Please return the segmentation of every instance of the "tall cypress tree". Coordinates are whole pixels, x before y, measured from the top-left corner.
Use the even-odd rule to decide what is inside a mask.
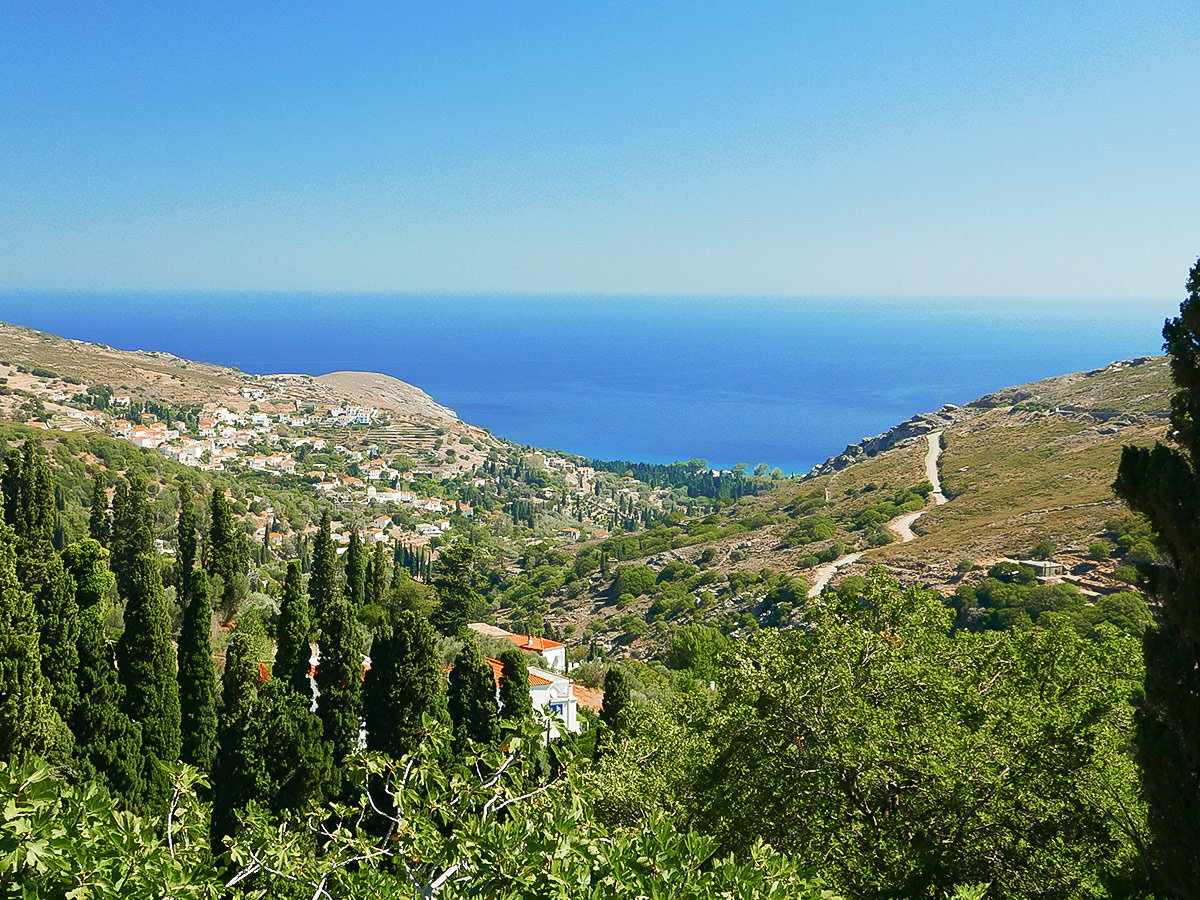
[[[100,780],[117,796],[132,804],[140,803],[146,792],[142,759],[142,735],[140,726],[131,720],[122,708],[123,692],[119,679],[112,647],[106,637],[103,624],[104,606],[98,603],[85,607],[80,613],[79,662],[78,682],[80,689],[80,699],[69,722],[75,739],[77,765],[85,775]]]
[[[468,747],[468,741],[486,745],[494,744],[499,739],[499,715],[496,696],[497,688],[491,665],[487,662],[474,639],[470,635],[456,658],[449,678],[448,693],[448,709],[460,751]]]
[[[233,614],[247,593],[248,585],[246,576],[249,550],[245,535],[235,519],[230,504],[223,491],[218,487],[213,490],[211,501],[211,522],[209,536],[211,571],[222,578],[222,594],[218,601],[220,609],[227,615]]]
[[[360,609],[365,601],[367,582],[367,554],[356,529],[351,529],[350,541],[345,554],[346,586],[346,596],[354,609]]]
[[[79,697],[79,690],[76,681],[78,666],[79,615],[73,579],[64,566],[60,555],[48,543],[39,551],[35,551],[21,560],[24,581],[33,596],[39,624],[39,637],[43,671],[50,686],[52,702],[64,721],[69,721]]]
[[[280,606],[276,639],[276,653],[273,668],[273,677],[291,685],[302,697],[311,700],[312,692],[309,678],[311,653],[309,641],[312,628],[311,624],[308,599],[304,589],[301,565],[298,560],[291,560],[288,565]]]
[[[181,718],[181,760],[207,773],[212,771],[215,756],[217,723],[216,702],[217,678],[211,638],[213,612],[205,578],[190,579],[190,596],[186,597],[179,643],[178,677]]]
[[[41,756],[52,761],[62,761],[71,751],[72,737],[50,701],[50,690],[42,672],[36,616],[31,598],[20,584],[16,574],[15,536],[9,526],[0,527],[0,759],[25,754]]]
[[[358,747],[361,730],[363,659],[363,648],[357,621],[347,599],[339,597],[333,600],[326,615],[319,644],[319,662],[316,677],[318,695],[317,708],[324,727],[325,739],[330,743],[335,763],[340,764]]]
[[[78,665],[78,609],[75,597],[75,586],[53,545],[55,530],[55,507],[54,482],[44,450],[37,441],[30,439],[24,443],[19,460],[5,476],[6,511],[17,538],[18,571],[23,585],[31,593],[38,618],[40,651],[43,671],[50,687],[52,701],[64,722],[69,721],[78,696],[76,677]]]
[[[131,473],[126,482],[118,482],[112,505],[112,527],[110,543],[112,569],[117,580],[118,592],[122,598],[128,598],[134,589],[132,580],[138,567],[136,561],[140,554],[153,554],[153,517],[148,501],[148,486],[145,476],[140,473]]]
[[[476,571],[477,561],[475,547],[461,540],[444,549],[432,567],[432,584],[439,601],[430,618],[434,627],[444,635],[456,636],[465,633],[467,623],[477,616],[482,606],[482,598],[476,587],[477,576]]]
[[[390,625],[381,625],[371,649],[371,667],[365,678],[363,688],[363,705],[368,749],[385,753],[396,759],[415,751],[426,734],[421,716],[428,715],[449,726],[445,677],[434,631],[426,619],[408,611],[400,611]]]
[[[243,633],[234,633],[229,643],[222,683],[222,699],[219,722],[217,756],[213,780],[212,840],[214,853],[221,853],[224,839],[235,832],[235,812],[259,794],[258,787],[263,780],[259,761],[246,752],[249,736],[255,727],[255,716],[258,698],[259,662],[255,657],[252,637]]]
[[[370,563],[367,591],[366,602],[371,604],[384,605],[388,597],[391,579],[389,556],[387,549],[383,543],[377,543],[374,548]]]
[[[1145,698],[1137,717],[1137,745],[1151,836],[1150,852],[1162,889],[1177,897],[1200,897],[1200,473],[1200,259],[1191,270],[1179,316],[1167,322],[1163,332],[1176,392],[1172,400],[1170,445],[1158,444],[1152,449],[1125,447],[1114,489],[1133,509],[1146,515],[1158,533],[1158,545],[1169,564],[1143,566],[1146,589],[1160,604],[1154,625],[1144,633]]]
[[[198,544],[197,540],[198,522],[191,486],[187,481],[181,481],[179,485],[179,513],[177,529],[177,542],[179,554],[180,596],[186,598],[192,596],[191,585],[197,560]]]
[[[500,679],[499,698],[502,717],[510,721],[525,721],[532,718],[533,708],[529,682],[529,671],[525,653],[514,647],[501,652],[499,659],[503,665]]]
[[[111,525],[109,516],[107,488],[103,477],[99,473],[94,477],[89,516],[89,536],[103,546],[107,546],[110,538],[110,531]]]
[[[311,611],[319,624],[324,624],[327,613],[335,599],[341,596],[341,589],[338,577],[338,567],[337,556],[332,537],[330,511],[324,510],[313,542],[312,565],[308,588],[311,601]]]
[[[274,812],[303,809],[312,801],[320,799],[332,780],[332,758],[329,744],[324,741],[322,723],[309,709],[309,703],[284,681],[272,678],[260,686],[252,727],[247,733],[242,750],[251,771],[257,773],[258,783],[253,786],[257,799]]]
[[[117,646],[117,655],[121,680],[124,690],[124,709],[131,719],[142,726],[143,756],[146,766],[144,808],[158,810],[166,802],[171,786],[170,774],[163,771],[160,764],[172,766],[178,761],[181,747],[179,689],[176,677],[176,661],[171,642],[170,620],[156,558],[151,552],[141,552],[133,558],[127,575],[128,589],[125,612],[125,627]]]
[[[615,732],[622,732],[629,728],[629,707],[632,699],[629,681],[623,670],[613,665],[606,672],[603,684],[603,697],[600,715],[601,721]]]

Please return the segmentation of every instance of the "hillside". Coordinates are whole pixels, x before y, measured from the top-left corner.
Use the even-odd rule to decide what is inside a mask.
[[[1121,449],[1126,444],[1149,445],[1165,436],[1171,385],[1165,356],[1116,363],[1096,371],[1066,375],[998,391],[969,404],[915,417],[889,431],[848,448],[802,479],[795,479],[701,520],[686,520],[636,536],[621,536],[579,551],[611,555],[614,565],[646,566],[655,573],[653,586],[644,596],[617,601],[617,588],[601,575],[592,575],[585,591],[571,584],[554,598],[548,618],[562,627],[585,628],[600,641],[625,646],[630,653],[653,653],[677,625],[694,620],[729,628],[786,620],[834,561],[831,584],[881,564],[901,579],[930,585],[949,597],[960,585],[980,582],[989,567],[1005,559],[1027,559],[1033,546],[1045,541],[1087,597],[1128,591],[1119,538],[1138,527],[1110,490]],[[940,448],[936,464],[946,502],[935,504],[925,470],[931,435]],[[1089,550],[1099,541],[1115,547],[1110,559],[1089,559]],[[901,540],[905,525],[912,524],[911,540]]]

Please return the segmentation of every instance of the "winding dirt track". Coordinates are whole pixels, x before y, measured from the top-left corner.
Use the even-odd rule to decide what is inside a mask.
[[[913,541],[916,537],[911,527],[931,506],[941,506],[948,501],[943,492],[938,472],[938,463],[941,452],[941,429],[927,434],[927,450],[924,462],[926,479],[933,487],[924,509],[899,516],[889,521],[885,526],[903,542]],[[811,598],[819,596],[829,582],[839,569],[860,559],[866,551],[856,551],[817,568],[807,596]]]

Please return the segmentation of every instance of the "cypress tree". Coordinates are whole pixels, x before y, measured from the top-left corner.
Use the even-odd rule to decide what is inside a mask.
[[[222,595],[218,601],[220,609],[228,616],[234,613],[248,592],[247,572],[249,548],[244,534],[234,517],[228,499],[219,487],[212,492],[209,540],[212,573],[222,578]]]
[[[367,582],[367,558],[366,551],[359,537],[357,529],[352,529],[350,539],[345,556],[346,578],[345,577],[346,596],[354,609],[360,609],[364,603],[365,599]]]
[[[16,575],[15,537],[10,526],[0,526],[0,759],[26,754],[41,756],[51,761],[62,761],[71,751],[71,735],[51,703],[49,687],[42,672],[36,616],[31,598],[21,586]]]
[[[93,482],[93,488],[89,516],[89,536],[103,546],[107,546],[110,538],[110,526],[107,489],[103,478],[98,473]]]
[[[111,610],[116,599],[116,580],[109,566],[110,553],[97,540],[89,537],[72,543],[63,551],[62,559],[75,584],[77,606],[81,613],[94,607],[98,609],[103,619]]]
[[[421,716],[428,715],[449,726],[446,693],[446,681],[434,631],[426,619],[408,611],[400,611],[390,625],[382,625],[371,648],[371,667],[365,677],[363,688],[363,707],[367,733],[367,748],[398,759],[415,751],[426,734]]]
[[[599,719],[614,732],[621,733],[629,728],[629,708],[631,701],[631,689],[628,679],[623,670],[612,665],[606,672],[603,684],[603,698]]]
[[[214,854],[223,850],[223,839],[233,834],[235,829],[235,812],[259,794],[258,787],[263,781],[259,760],[247,753],[249,736],[254,729],[260,671],[254,655],[252,638],[248,634],[235,632],[229,643],[222,683],[222,699],[218,730],[218,749],[213,781],[212,839]]]
[[[139,473],[132,473],[126,482],[118,482],[112,505],[112,527],[110,543],[112,569],[117,580],[118,592],[122,598],[128,599],[134,589],[132,580],[138,567],[136,560],[141,554],[153,554],[153,519],[147,496],[148,487],[145,477]]]
[[[499,714],[496,697],[496,685],[492,668],[471,636],[457,656],[449,678],[448,693],[448,709],[460,752],[467,747],[469,741],[485,745],[495,744],[499,737]]]
[[[70,722],[75,739],[77,764],[83,773],[104,783],[114,795],[136,805],[145,794],[146,786],[143,782],[141,728],[122,710],[123,692],[119,679],[112,648],[105,634],[103,625],[104,605],[97,602],[84,608],[80,614],[79,659],[78,683],[80,688],[80,698]]]
[[[1168,564],[1143,566],[1144,585],[1160,604],[1155,623],[1144,635],[1145,697],[1137,716],[1137,748],[1148,811],[1151,856],[1161,888],[1176,897],[1200,897],[1200,519],[1200,295],[1200,259],[1191,270],[1179,316],[1167,322],[1163,332],[1176,391],[1172,400],[1170,445],[1158,444],[1153,449],[1125,447],[1114,489],[1133,509],[1146,515],[1158,533],[1158,545]]]
[[[171,786],[170,775],[163,771],[160,764],[172,766],[178,761],[181,747],[179,689],[176,677],[176,661],[171,642],[170,620],[156,558],[148,551],[134,556],[127,574],[128,592],[126,596],[125,627],[117,646],[117,656],[124,693],[124,709],[131,719],[141,725],[145,778],[144,808],[158,810],[166,802]]]
[[[213,613],[205,578],[190,579],[190,596],[186,597],[179,643],[178,677],[181,718],[181,760],[207,773],[212,771],[215,756],[217,723],[216,702],[217,678],[211,639]]]
[[[64,566],[60,555],[49,544],[22,560],[24,580],[33,597],[39,625],[39,638],[42,669],[50,688],[52,702],[64,721],[69,721],[80,695],[76,681],[79,664],[78,648],[79,622],[74,580]]]
[[[180,597],[187,598],[192,595],[191,586],[197,559],[198,544],[197,539],[198,524],[191,486],[187,481],[181,481],[179,485],[179,513],[177,529],[177,542],[179,554],[179,581]]]
[[[5,487],[6,505],[15,534],[20,580],[32,596],[38,619],[41,662],[51,693],[51,699],[64,722],[69,720],[78,697],[76,678],[78,666],[78,611],[73,580],[64,567],[61,556],[54,550],[55,518],[54,482],[43,447],[31,438],[24,443],[19,461],[6,475],[8,482]]]
[[[374,548],[370,563],[366,602],[382,606],[388,599],[391,578],[389,567],[388,553],[384,544],[378,542]]]
[[[311,628],[308,599],[304,589],[301,565],[298,560],[291,560],[288,565],[280,606],[276,640],[276,653],[273,668],[273,678],[287,682],[303,697],[311,701],[312,693],[309,677],[311,653],[309,641]]]
[[[461,541],[452,544],[444,550],[433,565],[432,574],[432,584],[439,601],[430,618],[435,628],[445,636],[458,636],[465,632],[467,623],[477,615],[482,605],[482,598],[476,588],[476,553],[474,547]]]
[[[363,669],[363,648],[357,621],[347,600],[340,597],[333,600],[326,615],[319,644],[319,662],[316,677],[318,696],[317,709],[324,728],[325,739],[330,743],[335,762],[340,764],[358,747],[361,730],[361,700]]]
[[[283,680],[272,678],[262,684],[259,689],[253,725],[246,734],[242,749],[250,770],[257,774],[260,783],[254,785],[255,798],[276,813],[305,808],[312,801],[321,799],[332,778],[332,760],[330,746],[324,741],[322,723],[310,712],[309,702]]]
[[[533,717],[533,708],[529,682],[529,671],[525,653],[514,647],[504,651],[499,658],[503,666],[500,679],[499,698],[501,713],[505,720],[514,721],[526,721]]]
[[[308,586],[311,603],[311,611],[319,623],[324,624],[325,618],[335,599],[342,595],[338,577],[338,563],[331,532],[331,519],[329,511],[324,510],[313,543],[312,568]]]

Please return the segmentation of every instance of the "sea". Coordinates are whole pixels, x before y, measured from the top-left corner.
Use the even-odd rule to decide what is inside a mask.
[[[663,462],[703,458],[716,468],[764,462],[791,474],[803,472],[852,443],[947,403],[962,404],[999,388],[1162,352],[1161,325],[1178,307],[1171,301],[789,298],[650,296],[383,294],[108,291],[69,292],[0,291],[0,320],[123,349],[158,350],[256,373],[356,370],[382,372],[414,384],[467,420],[513,442],[595,458]]]

